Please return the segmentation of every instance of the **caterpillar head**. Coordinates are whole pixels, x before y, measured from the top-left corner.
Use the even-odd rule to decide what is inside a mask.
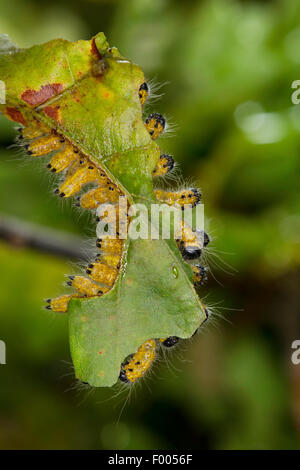
[[[185,240],[184,239],[179,242],[179,247],[181,252],[184,259],[189,260],[194,260],[200,258],[205,247],[209,244],[210,240],[209,236],[205,231],[201,230],[195,230],[193,238]]]
[[[165,347],[169,348],[174,346],[179,342],[179,338],[176,336],[172,336],[163,340],[162,343]]]

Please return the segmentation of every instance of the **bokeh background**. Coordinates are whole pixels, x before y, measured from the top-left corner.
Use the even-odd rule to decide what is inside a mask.
[[[214,318],[196,338],[183,344],[154,367],[153,373],[129,394],[119,389],[90,390],[75,384],[70,358],[66,318],[43,310],[43,299],[62,293],[65,274],[72,272],[74,260],[28,247],[19,234],[0,240],[0,338],[7,343],[7,365],[0,365],[0,448],[7,449],[291,449],[300,447],[300,367],[291,363],[291,343],[300,337],[299,303],[300,225],[299,171],[300,167],[300,107],[291,103],[292,82],[300,78],[300,3],[293,0],[264,1],[212,0],[89,0],[0,0],[0,33],[6,33],[20,46],[25,47],[59,37],[72,40],[89,38],[100,30],[105,32],[111,44],[142,67],[149,78],[161,85],[161,99],[148,108],[165,114],[176,127],[171,138],[160,138],[162,149],[174,155],[186,180],[197,182],[204,192],[207,227],[213,239],[208,260],[213,271],[202,295],[215,312]],[[92,220],[54,198],[50,177],[12,146],[15,136],[14,125],[0,117],[0,229],[19,220],[24,230],[39,237],[42,226],[49,236],[89,237],[93,230]]]

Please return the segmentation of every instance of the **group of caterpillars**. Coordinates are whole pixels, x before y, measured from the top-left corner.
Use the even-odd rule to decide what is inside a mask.
[[[67,198],[78,194],[88,184],[94,184],[91,189],[77,197],[76,205],[85,209],[94,210],[101,204],[115,204],[124,193],[110,179],[101,167],[90,160],[88,156],[84,154],[54,129],[47,128],[43,123],[37,121],[29,127],[19,128],[19,139],[29,156],[36,157],[51,155],[47,168],[53,173],[63,173],[63,180],[55,193],[62,198]],[[66,312],[71,297],[87,298],[104,295],[112,288],[118,276],[122,260],[124,239],[112,238],[97,239],[96,245],[101,251],[96,257],[95,261],[87,266],[86,272],[89,277],[79,275],[69,276],[67,284],[75,289],[76,293],[61,296],[57,298],[47,300],[47,309],[57,312]],[[160,344],[168,348],[174,345],[180,340],[174,336],[169,338],[157,339],[150,339],[141,345],[138,350],[122,363],[119,378],[123,382],[134,383],[146,373],[155,359]],[[200,257],[203,249],[209,242],[209,236],[204,232],[200,235],[185,224],[180,239],[176,240],[184,260],[194,260]],[[182,209],[195,206],[201,201],[201,195],[198,189],[191,188],[180,191],[165,191],[160,189],[154,190],[157,200],[172,206],[176,204]],[[149,115],[145,121],[145,126],[153,140],[159,137],[165,129],[165,118],[160,114],[154,113]],[[162,153],[153,172],[153,177],[162,177],[172,170],[174,166],[174,161],[172,156]],[[207,279],[206,268],[200,265],[193,265],[193,280],[196,287],[202,285]],[[143,83],[139,89],[139,96],[142,107],[145,103],[149,92],[147,84]]]

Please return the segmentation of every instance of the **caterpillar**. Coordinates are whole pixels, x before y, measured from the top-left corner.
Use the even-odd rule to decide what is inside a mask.
[[[197,187],[174,191],[155,188],[154,181],[167,175],[174,167],[174,156],[162,153],[156,141],[166,129],[166,119],[157,111],[144,118],[143,108],[151,91],[139,66],[124,58],[115,47],[110,47],[103,33],[99,33],[89,41],[70,42],[60,39],[26,49],[15,49],[8,54],[0,51],[0,79],[5,81],[7,102],[0,109],[6,117],[20,124],[18,141],[30,159],[44,159],[47,170],[61,178],[55,194],[62,199],[74,198],[74,206],[94,212],[97,225],[95,247],[98,251],[85,268],[85,274],[69,275],[67,285],[73,292],[46,301],[46,309],[68,314],[71,353],[77,378],[93,386],[111,386],[120,381],[133,384],[147,373],[159,353],[159,346],[170,348],[182,339],[191,337],[208,316],[196,290],[207,280],[206,268],[194,261],[199,259],[209,240],[209,236],[201,229],[194,230],[184,221],[174,239],[136,239],[129,235],[129,226],[138,219],[130,210],[134,205],[150,209],[151,205],[161,203],[174,208],[181,214],[188,208],[195,208],[203,198]],[[105,233],[98,234],[104,223]],[[115,227],[116,231],[112,236],[109,230]],[[120,201],[126,201],[122,210]]]
[[[121,381],[128,383],[134,383],[146,373],[155,359],[156,353],[156,343],[154,338],[143,343],[139,348],[136,353],[132,355],[121,365],[121,369],[119,377]]]
[[[161,344],[167,348],[171,348],[177,344],[181,339],[177,336],[169,336],[171,337],[148,340],[139,347],[136,353],[132,354],[122,363],[119,378],[121,381],[127,384],[133,384],[148,372],[156,357],[158,345]],[[200,265],[195,265],[193,268],[193,280],[195,286],[201,286],[207,281],[207,272],[206,268]],[[206,317],[204,321],[208,319],[208,312],[204,304],[203,307]],[[197,328],[192,336],[196,334],[199,328]]]
[[[171,191],[155,190],[154,192],[156,197],[160,202],[172,205],[178,204],[183,211],[187,207],[195,207],[201,200],[201,194],[199,190],[195,188],[185,190],[181,191]]]

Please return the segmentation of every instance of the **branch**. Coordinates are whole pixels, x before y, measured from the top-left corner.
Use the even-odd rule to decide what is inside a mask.
[[[85,242],[82,238],[60,231],[49,228],[47,228],[12,217],[0,214],[0,238],[12,245],[16,247],[27,247],[35,250],[70,259],[86,261],[91,253],[91,249],[86,248]]]

